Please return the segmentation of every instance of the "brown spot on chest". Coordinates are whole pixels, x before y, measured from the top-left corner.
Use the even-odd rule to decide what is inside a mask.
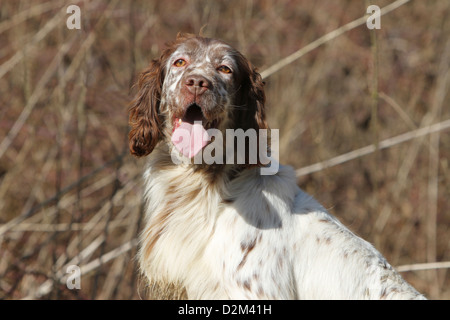
[[[242,266],[246,263],[249,253],[255,248],[256,244],[260,242],[261,240],[261,234],[258,234],[257,236],[250,239],[251,240],[247,242],[245,241],[241,241],[240,246],[242,253],[243,251],[243,255],[242,259],[237,268],[238,270],[242,268]]]

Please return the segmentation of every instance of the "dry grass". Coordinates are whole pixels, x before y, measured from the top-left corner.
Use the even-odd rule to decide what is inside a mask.
[[[0,8],[0,299],[40,298],[53,299],[138,299],[145,289],[136,271],[136,238],[141,228],[142,213],[140,176],[143,162],[127,155],[127,104],[131,97],[131,86],[138,72],[180,31],[198,33],[202,27],[205,35],[224,39],[239,49],[264,72],[267,90],[269,123],[280,130],[280,160],[299,169],[299,185],[314,196],[351,229],[374,244],[394,266],[399,266],[405,278],[431,299],[449,299],[450,221],[450,136],[448,131],[450,70],[450,2],[443,0],[428,2],[413,0],[381,17],[381,29],[371,33],[363,21],[367,2],[322,0],[318,1],[145,1],[77,1],[81,8],[82,30],[66,29],[66,1],[6,1]],[[66,267],[73,263],[82,268],[81,290],[68,290],[65,284]],[[371,1],[382,8],[391,1]]]

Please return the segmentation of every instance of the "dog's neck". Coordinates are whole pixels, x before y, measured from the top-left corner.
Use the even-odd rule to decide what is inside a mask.
[[[218,183],[223,184],[231,181],[243,171],[257,166],[258,165],[236,164],[217,164],[195,163],[195,159],[182,159],[180,164],[180,158],[174,157],[174,151],[165,141],[161,141],[148,157],[147,167],[155,172],[159,170],[175,170],[180,173],[180,172],[184,171],[186,175],[201,175],[203,184],[207,183],[206,187],[223,187],[218,185]]]

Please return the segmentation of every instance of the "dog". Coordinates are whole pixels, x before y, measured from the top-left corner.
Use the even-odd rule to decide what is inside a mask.
[[[297,186],[294,169],[278,164],[274,173],[261,174],[268,166],[266,157],[252,157],[252,153],[266,151],[272,161],[271,146],[262,144],[262,132],[270,136],[265,114],[264,84],[255,67],[238,51],[222,41],[193,35],[180,35],[141,73],[137,82],[138,92],[129,109],[129,144],[131,155],[148,158],[144,174],[145,226],[141,234],[138,255],[140,269],[148,284],[169,284],[183,289],[189,299],[426,299],[403,279],[373,246],[350,231],[316,201]],[[257,140],[244,137],[244,151],[236,146],[226,149],[237,138],[227,136],[229,130],[255,133]],[[193,161],[197,156],[205,153],[214,144],[214,150],[208,153],[215,161]],[[225,148],[226,152],[220,152],[220,147]]]

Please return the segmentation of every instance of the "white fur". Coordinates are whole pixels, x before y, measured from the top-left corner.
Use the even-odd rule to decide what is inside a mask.
[[[291,168],[282,166],[276,175],[260,176],[258,168],[245,170],[230,182],[220,178],[209,184],[201,172],[194,172],[193,167],[169,165],[166,151],[160,147],[150,155],[149,164],[144,176],[147,205],[147,226],[142,235],[140,254],[142,271],[150,281],[176,283],[185,287],[188,297],[194,299],[423,299],[421,295],[401,278],[374,247],[351,232],[334,218],[316,201],[297,187],[294,172]],[[164,225],[153,248],[147,257],[149,228],[169,208],[172,212],[165,218]],[[190,203],[183,195],[196,194]],[[167,164],[163,169],[158,169],[162,163]]]

